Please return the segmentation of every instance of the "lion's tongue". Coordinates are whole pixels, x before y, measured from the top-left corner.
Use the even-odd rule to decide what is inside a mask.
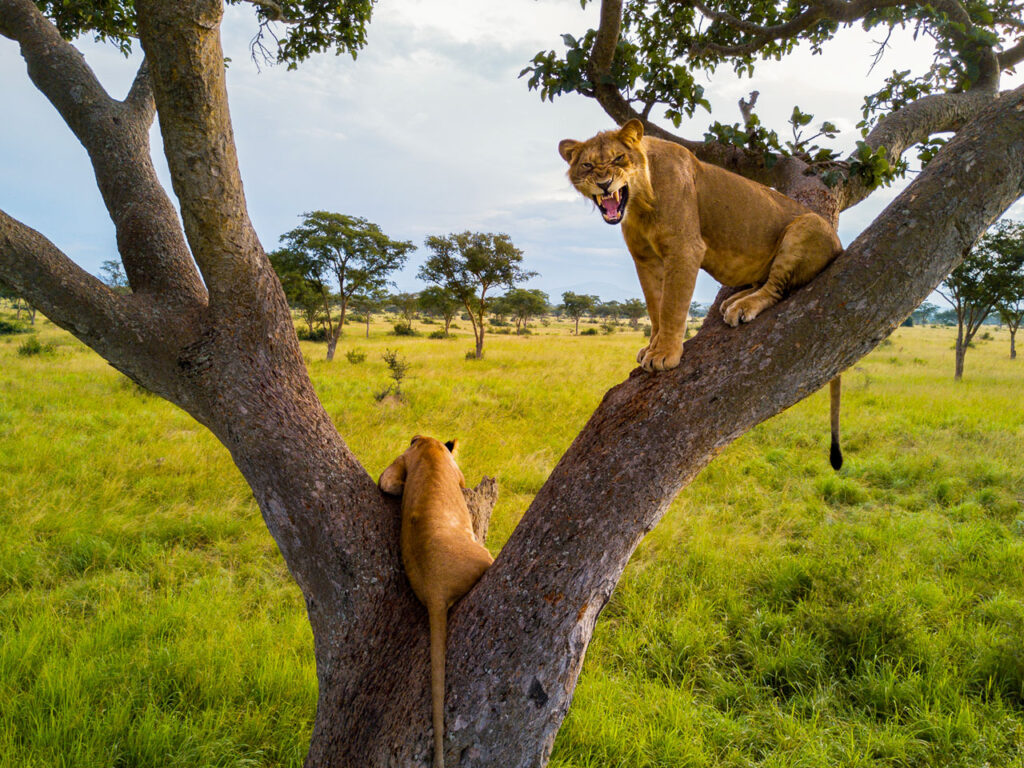
[[[618,200],[613,196],[610,196],[601,198],[599,204],[607,216],[613,216],[617,213],[618,207]]]

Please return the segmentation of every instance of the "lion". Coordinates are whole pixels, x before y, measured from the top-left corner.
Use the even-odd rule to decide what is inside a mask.
[[[633,118],[619,129],[602,132],[586,141],[562,140],[557,149],[569,166],[568,177],[578,192],[593,200],[607,224],[622,224],[622,234],[636,267],[651,323],[650,343],[639,351],[637,360],[646,372],[671,370],[680,364],[688,314],[698,272],[702,268],[725,286],[742,288],[722,302],[721,313],[731,327],[751,321],[790,292],[808,283],[843,251],[834,227],[823,217],[777,191],[716,166],[699,161],[685,146],[644,135],[642,121]],[[833,465],[842,458],[838,451],[838,430],[833,427]],[[838,382],[833,384],[833,425],[838,415]]]
[[[448,609],[471,589],[494,561],[489,552],[474,536],[471,516],[462,492],[466,481],[454,458],[458,441],[441,442],[433,438],[418,435],[413,437],[410,446],[383,471],[377,484],[386,494],[401,495],[401,549],[403,564],[414,593],[427,609],[430,629],[431,683],[435,768],[443,768],[445,657]]]

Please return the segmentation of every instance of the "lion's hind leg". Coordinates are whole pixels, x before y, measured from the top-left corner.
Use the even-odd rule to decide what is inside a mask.
[[[825,268],[842,249],[835,232],[822,217],[813,213],[807,213],[796,218],[787,226],[776,248],[767,279],[761,287],[741,296],[730,297],[728,306],[722,309],[725,322],[734,327],[743,322],[750,322],[764,310],[779,302],[785,293],[806,284]]]

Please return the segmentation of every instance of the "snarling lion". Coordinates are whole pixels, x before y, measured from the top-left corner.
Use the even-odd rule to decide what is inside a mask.
[[[725,286],[745,288],[729,297],[721,309],[725,320],[731,327],[754,320],[761,311],[779,302],[785,293],[806,284],[843,250],[834,228],[824,218],[777,191],[713,165],[703,163],[682,145],[643,135],[643,124],[634,118],[617,130],[603,132],[586,141],[562,140],[558,152],[569,164],[569,178],[578,191],[595,202],[606,223],[621,224],[624,238],[635,263],[651,322],[651,340],[637,356],[645,371],[674,369],[680,362],[689,306],[700,267]]]
[[[701,267],[725,286],[743,288],[723,301],[721,309],[725,322],[734,327],[753,320],[764,310],[779,302],[786,293],[807,284],[843,250],[834,227],[822,217],[775,190],[698,159],[682,145],[643,135],[643,124],[634,118],[617,130],[602,132],[584,142],[568,139],[559,142],[559,152],[569,165],[569,180],[582,195],[593,200],[607,224],[622,224],[622,233],[637,270],[651,323],[650,343],[639,351],[636,359],[647,372],[674,369],[681,360],[686,323],[698,272]],[[838,467],[842,460],[838,445],[838,378],[832,385],[833,415],[832,465]]]

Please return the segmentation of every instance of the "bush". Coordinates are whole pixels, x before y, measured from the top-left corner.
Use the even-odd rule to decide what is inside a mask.
[[[466,360],[477,360],[476,354],[475,350],[471,350],[466,352],[465,357]],[[482,359],[482,355],[481,357],[480,359]]]
[[[615,324],[611,322],[606,322],[601,324],[601,333],[608,335],[612,334],[616,332],[617,328]]]
[[[532,331],[527,327],[524,326],[519,329],[518,334],[519,335],[532,335]]]
[[[594,328],[588,328],[580,331],[580,335],[584,335],[591,336],[598,335],[599,333],[598,329]]]
[[[506,327],[510,325],[509,321],[502,318],[497,317],[493,317],[488,320],[488,322],[491,326],[498,327]]]
[[[397,323],[393,326],[394,330],[394,335],[399,336],[417,336],[419,335],[417,331],[413,329],[409,323],[403,321]]]
[[[0,319],[0,335],[11,335],[31,332],[31,329],[19,322]]]
[[[327,340],[327,331],[323,328],[318,328],[311,331],[305,328],[301,328],[297,330],[297,335],[300,340],[303,340],[315,342],[322,342]]]
[[[430,325],[437,324],[436,321],[429,317],[424,316],[420,318],[421,324]]]
[[[438,329],[431,332],[428,336],[428,338],[433,339],[439,339],[448,338],[448,335],[442,330]]]
[[[38,339],[33,337],[29,339],[19,347],[18,354],[24,356],[53,356],[56,352],[56,347],[53,343],[41,344]]]
[[[366,358],[366,352],[359,348],[354,348],[348,351],[347,351],[345,356],[349,363],[355,365],[364,362]]]
[[[645,324],[643,327],[643,335],[647,338],[651,337],[652,330],[650,324]]]
[[[357,324],[363,324],[367,322],[367,319],[365,315],[351,314],[346,319],[348,323]]]

